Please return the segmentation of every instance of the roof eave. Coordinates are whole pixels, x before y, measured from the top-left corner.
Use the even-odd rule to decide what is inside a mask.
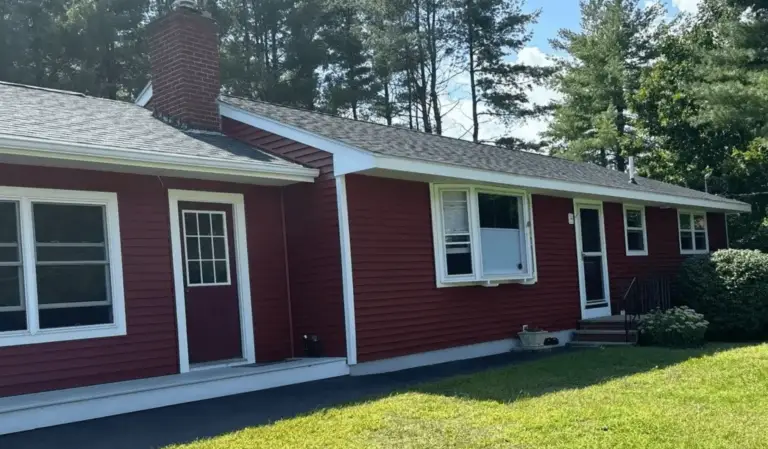
[[[247,162],[208,158],[189,155],[167,155],[143,151],[76,143],[56,141],[19,136],[0,135],[0,154],[84,162],[120,166],[136,167],[156,169],[193,174],[209,175],[214,174],[239,178],[263,179],[278,180],[288,182],[314,182],[320,171],[296,165],[285,165],[265,163],[257,161]]]

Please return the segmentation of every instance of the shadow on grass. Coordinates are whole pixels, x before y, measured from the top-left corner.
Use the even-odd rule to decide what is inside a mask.
[[[313,413],[321,409],[349,406],[408,391],[493,401],[508,402],[567,389],[582,388],[614,379],[676,364],[691,358],[707,355],[734,347],[722,345],[690,350],[668,350],[652,348],[625,348],[561,350],[543,354],[514,353],[371,376],[337,378],[112,417],[0,437],[0,448],[27,449],[49,447],[89,449],[152,449],[219,436],[249,427],[266,425],[279,420]]]
[[[473,375],[460,376],[415,387],[411,391],[478,400],[489,400],[504,403],[540,396],[559,391],[585,388],[628,376],[676,365],[690,359],[712,355],[719,352],[742,346],[729,344],[712,344],[702,348],[686,349],[669,349],[650,347],[610,347],[570,351],[557,357],[547,358],[531,363],[484,371]]]

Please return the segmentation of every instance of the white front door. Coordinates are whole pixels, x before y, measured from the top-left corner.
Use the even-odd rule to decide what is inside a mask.
[[[581,306],[583,319],[611,316],[610,295],[602,202],[574,200],[575,220],[575,229],[577,248]]]

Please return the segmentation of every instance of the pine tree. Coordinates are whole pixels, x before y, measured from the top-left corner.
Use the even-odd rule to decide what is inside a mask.
[[[642,73],[647,70],[658,53],[657,46],[663,27],[660,23],[665,11],[658,3],[650,6],[641,5],[639,0],[581,0],[581,31],[561,30],[552,42],[554,48],[568,53],[568,57],[562,61],[561,72],[555,77],[555,85],[565,99],[556,107],[548,134],[554,145],[553,152],[578,160],[593,162],[605,166],[612,166],[621,171],[625,170],[627,156],[640,152],[644,147],[644,138],[635,132],[634,115],[630,108],[630,100],[638,90]]]

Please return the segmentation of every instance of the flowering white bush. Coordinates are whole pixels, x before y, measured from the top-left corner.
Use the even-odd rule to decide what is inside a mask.
[[[665,312],[657,310],[646,316],[638,323],[642,341],[651,344],[663,346],[686,347],[701,345],[704,341],[709,322],[705,320],[703,315],[690,308],[684,306],[670,309]]]

